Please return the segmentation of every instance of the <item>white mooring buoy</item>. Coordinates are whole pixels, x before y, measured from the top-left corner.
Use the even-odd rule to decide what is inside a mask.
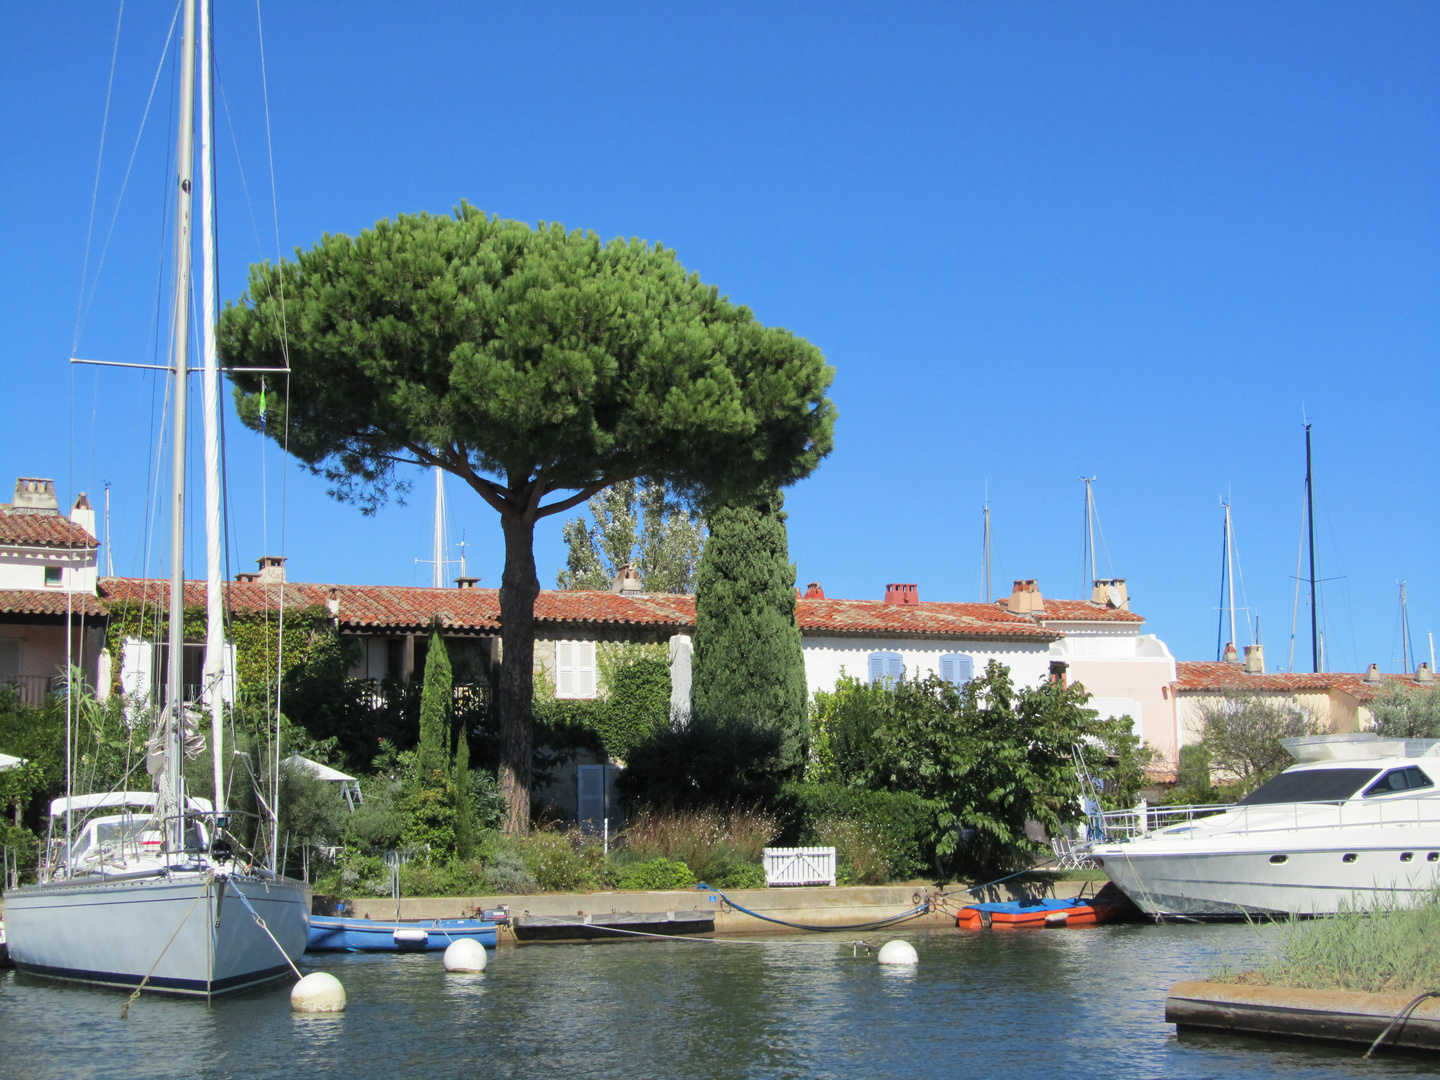
[[[443,960],[446,971],[453,972],[481,972],[486,969],[487,959],[485,947],[479,942],[471,938],[460,938],[453,941],[445,950]]]
[[[332,1013],[345,1011],[347,1003],[346,992],[338,979],[326,972],[315,972],[301,978],[292,988],[291,997],[292,1009],[297,1012],[312,1013]]]
[[[880,948],[878,955],[878,963],[882,965],[918,965],[918,955],[914,947],[904,940],[897,939],[888,942]]]

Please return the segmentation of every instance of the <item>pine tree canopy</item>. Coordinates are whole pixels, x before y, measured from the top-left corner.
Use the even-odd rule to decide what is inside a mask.
[[[403,492],[406,466],[439,466],[461,478],[500,514],[507,555],[500,591],[503,646],[500,704],[505,743],[502,781],[511,832],[528,829],[532,725],[533,606],[539,590],[532,551],[535,521],[577,505],[616,481],[647,476],[700,499],[794,482],[811,472],[831,449],[835,411],[826,394],[834,373],[816,347],[783,329],[766,327],[683,267],[671,251],[638,240],[601,242],[593,233],[501,220],[462,203],[453,216],[403,215],[351,236],[330,233],[293,260],[253,265],[246,293],[225,308],[219,323],[220,356],[235,380],[237,409],[244,423],[267,434],[332,484],[331,494],[373,513],[393,491]],[[263,376],[244,368],[287,368],[285,376]],[[262,418],[262,377],[268,379],[268,416]]]

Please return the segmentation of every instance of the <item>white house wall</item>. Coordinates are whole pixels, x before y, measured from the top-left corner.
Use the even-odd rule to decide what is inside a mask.
[[[1039,686],[1049,675],[1048,643],[1003,643],[968,640],[922,640],[881,637],[870,638],[805,635],[802,640],[808,689],[810,693],[833,690],[842,673],[867,681],[869,654],[876,652],[892,652],[901,655],[906,678],[938,673],[939,659],[942,655],[959,653],[972,657],[976,677],[981,674],[991,659],[997,660],[1009,668],[1012,682],[1017,686]]]
[[[1082,683],[1092,696],[1091,703],[1106,719],[1130,715],[1142,739],[1166,762],[1175,762],[1181,740],[1177,737],[1175,704],[1169,688],[1176,678],[1176,664],[1166,645],[1154,635],[1142,635],[1135,628],[1050,623],[1051,628],[1060,629],[1067,635],[1049,646],[1049,659],[1067,663],[1067,681]]]

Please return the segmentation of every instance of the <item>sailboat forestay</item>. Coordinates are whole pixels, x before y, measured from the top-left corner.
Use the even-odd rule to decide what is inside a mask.
[[[202,0],[197,41],[197,0],[184,0],[179,122],[177,139],[176,256],[173,316],[173,417],[168,650],[166,687],[148,759],[155,792],[126,791],[58,798],[51,803],[52,836],[58,824],[62,836],[47,845],[37,883],[7,893],[5,913],[11,961],[23,972],[74,981],[205,997],[286,977],[307,945],[312,891],[306,883],[284,877],[271,862],[270,869],[242,863],[223,802],[220,687],[225,646],[221,622],[217,372],[214,358],[213,257],[210,217],[213,195],[208,150],[202,150],[205,288],[204,317],[207,507],[207,694],[211,708],[216,802],[187,795],[182,770],[185,745],[197,739],[185,707],[183,675],[185,463],[193,139],[197,43],[200,54],[201,127],[208,143],[211,66],[208,0]]]

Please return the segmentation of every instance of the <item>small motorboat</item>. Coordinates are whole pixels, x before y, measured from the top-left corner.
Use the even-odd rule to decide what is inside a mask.
[[[1039,898],[967,905],[958,912],[956,923],[960,929],[1002,928],[1035,928],[1097,925],[1117,918],[1130,906],[1123,895],[1109,883],[1095,897]]]
[[[423,952],[444,950],[457,939],[470,938],[489,948],[496,947],[500,920],[484,919],[378,920],[339,916],[311,915],[307,951]]]

